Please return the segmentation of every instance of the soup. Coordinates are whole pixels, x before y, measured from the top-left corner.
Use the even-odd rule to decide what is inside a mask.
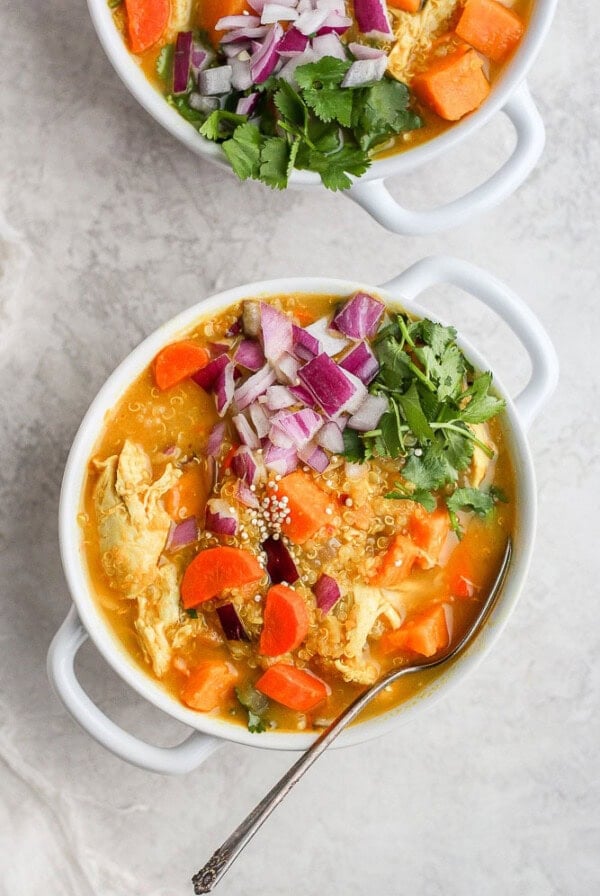
[[[352,176],[363,175],[376,155],[404,150],[428,140],[479,107],[520,42],[532,0],[514,0],[506,5],[496,0],[387,0],[353,0],[286,0],[282,3],[247,0],[111,0],[115,21],[149,79],[181,115],[206,138],[218,142],[239,178],[255,178],[274,188],[285,188],[293,168],[318,172],[325,186],[334,190],[349,188]]]
[[[315,730],[327,724],[358,694],[391,668],[448,652],[468,628],[494,580],[513,524],[514,481],[501,420],[504,402],[491,391],[491,374],[476,372],[456,344],[455,330],[385,307],[377,297],[361,292],[345,297],[300,294],[247,300],[197,324],[178,341],[164,347],[113,408],[90,460],[80,521],[91,587],[112,630],[132,659],[186,707],[248,725],[253,732]],[[422,672],[392,686],[374,702],[369,712],[379,713],[417,693],[432,677]]]

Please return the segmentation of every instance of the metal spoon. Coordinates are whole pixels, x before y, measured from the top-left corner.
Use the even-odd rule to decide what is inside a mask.
[[[438,659],[392,670],[352,702],[282,777],[230,836],[213,854],[209,860],[192,878],[195,894],[210,893],[241,852],[273,811],[308,769],[339,735],[380,692],[390,684],[409,674],[435,668],[451,660],[463,651],[480,629],[493,608],[507,572],[512,554],[512,544],[509,538],[495,582],[471,627],[452,651]]]

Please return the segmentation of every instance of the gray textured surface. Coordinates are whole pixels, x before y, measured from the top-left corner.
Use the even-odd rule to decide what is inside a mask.
[[[540,166],[517,195],[481,220],[437,238],[408,240],[387,234],[344,197],[309,193],[273,194],[257,185],[242,186],[200,161],[162,132],[126,93],[97,44],[83,1],[53,0],[44,5],[7,2],[0,8],[0,30],[6,46],[0,71],[0,324],[1,328],[0,455],[1,682],[0,716],[0,893],[10,896],[176,896],[190,892],[187,878],[287,766],[290,757],[227,745],[185,780],[162,779],[128,767],[105,752],[76,727],[49,691],[44,671],[45,651],[69,604],[56,546],[56,514],[62,468],[78,422],[98,387],[117,362],[163,319],[216,289],[267,276],[315,273],[382,282],[425,253],[447,251],[487,267],[526,296],[558,344],[563,379],[551,406],[530,434],[539,474],[540,524],[531,578],[503,639],[480,670],[429,714],[382,740],[326,756],[261,832],[218,890],[225,896],[251,893],[353,896],[365,894],[583,896],[600,892],[599,760],[598,491],[600,483],[600,412],[597,338],[598,134],[598,15],[591,1],[563,5],[530,80],[548,128],[548,146]],[[434,169],[400,185],[407,203],[428,205],[490,169],[508,147],[507,129],[500,120]],[[126,689],[87,645],[79,663],[82,679],[100,705],[127,728],[161,743],[175,742],[181,730]],[[514,343],[486,312],[454,291],[441,290],[431,299],[434,310],[461,319],[511,386],[524,382],[526,367]]]

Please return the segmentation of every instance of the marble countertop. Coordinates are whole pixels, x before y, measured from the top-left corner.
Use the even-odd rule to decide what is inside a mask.
[[[50,691],[44,670],[47,646],[70,605],[58,554],[56,515],[63,464],[81,416],[112,367],[164,318],[217,290],[255,279],[292,274],[334,275],[382,283],[419,257],[436,252],[455,254],[487,268],[525,296],[556,342],[562,366],[560,389],[530,433],[539,479],[540,518],[534,562],[520,603],[498,645],[477,672],[428,713],[383,739],[324,756],[259,834],[217,891],[224,896],[253,893],[352,896],[454,896],[522,894],[529,896],[589,896],[600,891],[600,626],[598,622],[598,501],[600,485],[600,376],[598,364],[598,83],[600,21],[593,3],[563,4],[529,81],[548,127],[545,157],[525,186],[499,208],[473,223],[435,238],[405,239],[388,234],[343,196],[300,192],[276,194],[254,184],[242,185],[182,148],[147,116],[121,85],[97,43],[83,0],[52,0],[43,6],[7,0],[0,9],[0,31],[7,41],[0,73],[0,461],[0,670],[0,895],[5,896],[178,896],[190,893],[189,877],[290,763],[291,757],[227,744],[187,778],[163,778],[129,767],[102,749],[77,727]],[[500,118],[434,168],[396,184],[407,204],[425,206],[487,172],[509,147],[509,129]],[[182,729],[127,689],[88,643],[77,663],[81,679],[100,706],[127,729],[163,745],[182,737]],[[525,382],[527,365],[511,334],[487,312],[456,290],[440,289],[428,298],[433,311],[461,319],[513,390]]]

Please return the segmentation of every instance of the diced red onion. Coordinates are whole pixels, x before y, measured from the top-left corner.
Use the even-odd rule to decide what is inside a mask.
[[[283,354],[291,352],[293,347],[292,322],[288,316],[267,303],[260,303],[262,341],[265,357],[272,363],[279,361]]]
[[[270,470],[283,476],[295,470],[298,465],[297,451],[293,448],[281,448],[268,442],[265,447],[263,456],[266,467]]]
[[[261,545],[267,556],[266,568],[272,583],[277,584],[284,582],[291,585],[299,579],[299,574],[295,565],[294,561],[282,539],[276,540],[269,536]]]
[[[191,378],[202,388],[207,391],[214,388],[219,378],[229,363],[229,360],[226,354],[222,354],[212,360],[203,368],[195,372]]]
[[[288,387],[291,394],[296,398],[298,402],[314,409],[317,403],[314,397],[307,388],[301,385],[294,385]]]
[[[366,36],[376,39],[387,40],[394,36],[389,22],[385,0],[354,0],[354,11],[359,30]]]
[[[232,70],[231,85],[233,89],[240,91],[244,91],[252,86],[252,80],[248,53],[243,54],[248,56],[248,60],[240,59],[241,53],[238,57],[230,59],[230,63]]]
[[[246,446],[240,446],[237,450],[232,459],[231,466],[234,473],[238,478],[243,480],[249,485],[253,485],[257,483],[261,477],[262,469],[251,449]]]
[[[363,402],[358,409],[350,418],[348,422],[348,427],[358,431],[367,432],[376,428],[382,416],[386,411],[388,407],[388,399],[384,396],[367,395]]]
[[[221,422],[216,423],[210,433],[206,448],[207,455],[214,457],[220,452],[224,440],[226,425],[222,420]]]
[[[173,59],[173,94],[179,94],[187,92],[190,70],[193,39],[193,35],[192,31],[180,31],[177,35]]]
[[[228,59],[237,58],[243,52],[249,52],[251,48],[251,43],[249,39],[236,41],[235,43],[222,44],[221,50]]]
[[[247,336],[258,337],[260,332],[261,319],[260,302],[246,299],[243,304],[242,322],[244,331]]]
[[[317,433],[315,437],[315,442],[322,447],[333,454],[342,454],[344,451],[344,443],[342,431],[336,422],[331,421],[326,423]]]
[[[299,369],[299,377],[311,392],[328,417],[333,417],[347,410],[356,401],[357,395],[360,391],[350,377],[352,376],[340,368],[325,352],[324,352]],[[358,381],[364,390],[364,386]]]
[[[385,51],[379,49],[366,44],[362,44],[357,42],[349,42],[348,48],[355,58],[360,60],[365,59],[378,59],[382,57],[386,57]]]
[[[250,418],[260,440],[261,439],[267,436],[270,428],[270,420],[261,403],[255,402],[249,406],[248,411]]]
[[[228,362],[226,366],[219,375],[216,381],[214,390],[216,406],[219,416],[223,417],[227,411],[234,397],[234,372],[235,368],[233,362]],[[224,354],[222,357],[227,358]]]
[[[291,7],[276,3],[265,3],[260,20],[262,24],[274,24],[279,21],[295,21],[298,16],[297,11]]]
[[[228,343],[220,343],[212,342],[208,344],[211,355],[213,358],[226,353],[230,351],[231,345]]]
[[[259,343],[253,340],[242,340],[238,346],[233,357],[237,364],[251,371],[256,371],[265,365],[265,358],[261,347]]]
[[[329,317],[322,317],[304,329],[321,343],[322,349],[327,355],[332,356],[337,354],[349,345],[349,340],[337,332],[331,333]]]
[[[298,449],[303,448],[316,434],[324,422],[322,417],[309,407],[293,413],[281,412],[272,419],[272,426],[269,434],[270,440],[274,441],[272,433],[273,429],[277,428],[290,438],[294,446]]]
[[[255,401],[276,381],[276,373],[274,372],[267,363],[263,368],[253,374],[238,387],[235,392],[235,402],[238,410],[242,410]]]
[[[275,424],[271,424],[268,435],[269,440],[277,447],[285,450],[292,449],[297,450],[294,445],[293,440],[279,427]]]
[[[385,55],[379,58],[356,60],[347,71],[341,84],[342,88],[352,88],[368,84],[379,81],[383,78],[387,67],[387,58]]]
[[[299,66],[311,63],[316,61],[316,55],[309,44],[302,53],[296,55],[288,60],[282,68],[278,71],[278,76],[294,86],[295,82],[295,71]]]
[[[226,337],[233,337],[239,334],[242,330],[242,319],[238,318],[229,328],[226,333]]]
[[[385,309],[382,302],[362,292],[357,292],[335,315],[330,325],[332,329],[337,330],[354,339],[372,338],[376,334],[378,326]]]
[[[293,340],[293,350],[295,355],[302,361],[308,361],[320,354],[322,350],[320,341],[307,330],[298,326],[293,324],[292,328]]]
[[[215,97],[205,97],[198,93],[194,92],[189,94],[188,102],[191,107],[197,111],[207,114],[217,110],[220,106],[219,100]]]
[[[345,13],[345,0],[316,0],[315,5],[317,9],[321,9],[326,10],[330,12],[334,12]]]
[[[295,27],[303,34],[308,36],[317,32],[322,26],[327,18],[328,14],[328,10],[322,10],[314,9],[301,12],[295,23]]]
[[[312,43],[312,48],[319,58],[330,57],[336,58],[343,61],[347,59],[346,52],[337,34],[333,31],[324,33],[313,38]]]
[[[300,362],[286,351],[274,365],[278,380],[283,383],[292,384],[297,383],[298,370],[300,366]]]
[[[308,42],[308,37],[300,33],[295,27],[291,27],[286,32],[276,47],[279,56],[290,57],[302,52],[306,49]]]
[[[245,115],[251,117],[257,106],[260,96],[258,93],[252,93],[249,95],[239,99],[236,108],[236,114]]]
[[[268,0],[248,0],[248,5],[259,15],[261,14],[265,4]]]
[[[250,27],[255,27],[260,25],[260,17],[249,15],[231,15],[220,18],[214,26],[214,30],[221,31]]]
[[[251,67],[252,77],[255,84],[263,83],[268,78],[275,68],[279,59],[276,48],[283,35],[283,28],[279,23],[275,23],[269,31],[260,50],[252,56]]]
[[[198,527],[196,518],[192,516],[176,524],[172,522],[170,529],[166,545],[166,550],[171,551],[180,549],[194,543],[198,537]]]
[[[241,41],[246,41],[256,39],[262,39],[268,34],[269,30],[268,26],[259,25],[255,27],[245,27],[232,30],[227,33],[219,40],[222,48],[232,43],[238,43]]]
[[[228,603],[216,608],[216,611],[225,635],[228,640],[249,641],[249,637],[237,612],[233,603]]]
[[[323,614],[327,614],[337,602],[341,596],[341,592],[338,584],[335,579],[323,573],[313,587],[313,591],[316,597],[317,607],[321,610]]]
[[[201,94],[205,96],[211,96],[222,95],[230,92],[231,88],[232,67],[228,65],[221,66],[210,68],[200,71],[198,78],[198,86]]]
[[[362,340],[346,355],[339,361],[340,367],[356,376],[367,386],[376,376],[379,370],[379,364],[368,343]]]
[[[277,384],[270,387],[266,393],[266,406],[271,411],[275,411],[290,407],[297,403],[297,399],[287,387],[282,385]]]
[[[209,531],[219,534],[232,536],[236,534],[238,524],[237,515],[234,509],[229,506],[226,501],[219,498],[213,498],[208,500],[206,507],[205,520],[205,528]]]
[[[259,501],[256,495],[244,481],[240,479],[236,484],[236,497],[239,502],[245,506],[254,509],[260,506]]]
[[[191,68],[195,78],[197,78],[199,71],[207,66],[214,58],[214,54],[206,49],[199,42],[193,42],[191,54]]]
[[[342,12],[338,11],[331,11],[328,15],[323,25],[317,32],[317,36],[322,36],[326,34],[334,33],[340,36],[344,34],[353,25],[353,20]]]
[[[242,443],[252,449],[256,449],[260,448],[260,441],[256,433],[243,413],[233,416],[232,420]]]
[[[345,375],[356,388],[356,392],[352,398],[347,403],[343,410],[343,412],[351,415],[357,412],[368,394],[367,389],[360,379],[348,371],[343,370]],[[337,416],[335,421],[338,422],[341,428],[345,428],[340,421],[339,423]]]
[[[330,460],[326,452],[320,447],[314,444],[314,442],[310,442],[298,452],[298,458],[318,473],[323,473],[329,465]]]

